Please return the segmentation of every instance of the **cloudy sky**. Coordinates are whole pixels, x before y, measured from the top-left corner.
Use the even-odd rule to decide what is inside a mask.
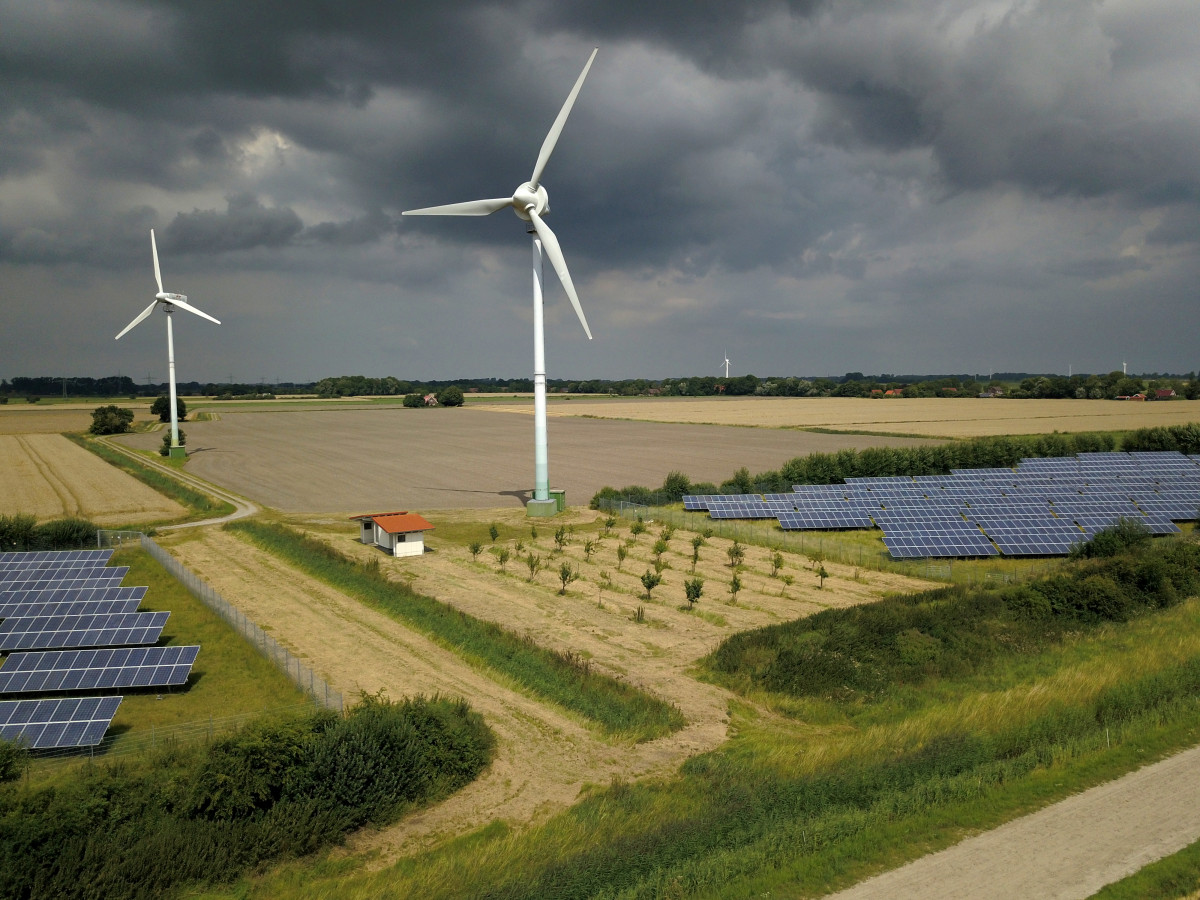
[[[801,0],[785,3],[499,0],[493,3],[85,0],[0,0],[0,375],[166,375],[163,315],[112,339],[154,296],[148,231],[156,229],[166,286],[223,321],[219,327],[178,312],[175,330],[181,380],[304,380],[349,373],[417,378],[529,376],[533,368],[529,248],[523,225],[508,209],[487,218],[400,218],[402,209],[509,194],[529,176],[544,136],[593,46],[600,51],[545,175],[557,232],[596,339],[587,341],[550,269],[546,302],[548,375],[569,378],[717,374],[727,352],[733,374],[1042,371],[1189,371],[1200,366],[1200,5],[1193,0]]]

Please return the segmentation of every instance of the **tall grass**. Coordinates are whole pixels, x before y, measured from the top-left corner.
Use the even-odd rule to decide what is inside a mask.
[[[585,718],[610,735],[642,742],[679,730],[686,722],[677,708],[633,686],[591,671],[587,661],[572,653],[560,653],[539,647],[532,639],[517,635],[387,579],[377,567],[354,562],[324,543],[283,526],[243,520],[224,526],[309,574],[428,635],[473,664],[500,672],[534,695],[550,701]]]
[[[194,515],[211,516],[227,515],[235,510],[232,504],[215,498],[186,486],[156,469],[149,467],[102,443],[74,433],[66,433],[66,437],[85,449],[126,472],[149,487],[189,508]]]

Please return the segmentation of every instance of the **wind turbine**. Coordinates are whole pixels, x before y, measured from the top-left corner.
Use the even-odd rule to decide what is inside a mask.
[[[730,361],[727,355],[727,351],[726,351],[723,365],[724,367],[724,376],[727,380],[729,377],[729,371]]]
[[[510,206],[518,217],[530,224],[526,231],[532,235],[535,425],[535,478],[534,495],[527,507],[528,515],[549,516],[557,512],[557,502],[550,498],[548,465],[543,307],[543,250],[547,255],[589,339],[592,337],[558,240],[542,217],[550,212],[547,190],[540,180],[599,48],[594,49],[543,142],[530,179],[519,186],[511,197],[472,201],[404,211],[402,215],[484,216]]]
[[[188,304],[186,295],[164,292],[154,233],[151,228],[151,238],[154,273],[159,290],[151,304],[117,335],[115,339],[119,339],[148,317],[155,309],[158,304],[162,304],[167,317],[167,341],[168,349],[171,438],[170,455],[174,457],[184,455],[179,443],[179,437],[172,321],[173,310],[178,307],[217,324],[221,324],[217,319]]]

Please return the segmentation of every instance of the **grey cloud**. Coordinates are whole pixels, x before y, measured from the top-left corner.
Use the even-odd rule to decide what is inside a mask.
[[[223,213],[212,210],[196,210],[191,213],[179,213],[164,232],[164,248],[183,253],[218,253],[264,247],[281,247],[287,245],[301,232],[303,225],[299,217],[292,209],[285,207],[267,208],[251,195],[242,194],[229,197],[227,210]]]

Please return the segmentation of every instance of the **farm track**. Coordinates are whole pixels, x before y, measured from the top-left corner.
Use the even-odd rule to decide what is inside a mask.
[[[17,436],[16,440],[38,473],[56,495],[61,506],[63,515],[76,516],[83,513],[85,507],[78,494],[74,492],[66,481],[58,476],[53,469],[27,436]]]
[[[969,897],[978,900],[1005,900],[1015,897],[1057,898],[1064,900],[1089,897],[1105,885],[1118,880],[1200,839],[1200,748],[1193,748],[954,845],[831,896],[841,900],[936,900]]]
[[[462,659],[393,619],[295,571],[268,554],[222,531],[204,530],[166,543],[171,552],[279,641],[300,656],[342,693],[387,691],[390,696],[437,693],[466,697],[498,736],[496,761],[479,779],[443,803],[381,831],[365,830],[349,841],[348,852],[376,851],[374,864],[379,866],[497,818],[519,826],[538,821],[571,805],[587,782],[605,784],[615,777],[629,779],[670,775],[686,757],[719,745],[726,737],[725,691],[692,682],[707,697],[702,718],[674,735],[638,745],[607,741],[567,713],[522,694],[500,677],[494,678],[469,666]]]

